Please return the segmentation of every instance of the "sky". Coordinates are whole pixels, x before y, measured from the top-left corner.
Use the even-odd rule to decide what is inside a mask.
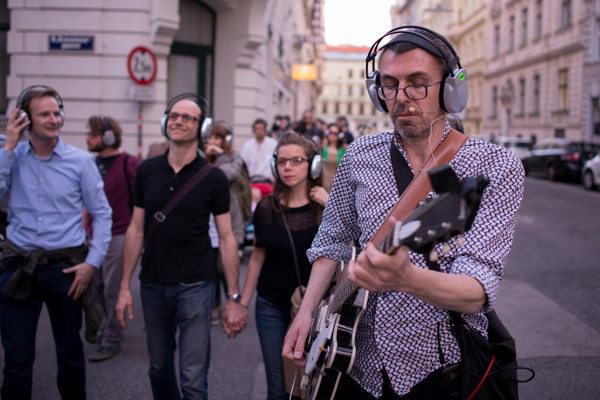
[[[397,1],[393,0],[324,0],[324,23],[325,29],[324,34],[326,44],[335,46],[340,45],[347,44],[355,46],[371,46],[374,42],[391,28],[390,8]]]

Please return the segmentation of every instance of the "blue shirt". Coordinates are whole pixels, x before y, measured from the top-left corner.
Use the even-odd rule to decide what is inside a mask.
[[[28,141],[19,143],[13,152],[0,148],[0,200],[10,191],[8,207],[8,219],[7,238],[28,252],[38,248],[53,250],[78,246],[84,243],[86,235],[82,225],[83,205],[93,216],[93,237],[86,262],[96,267],[100,266],[111,239],[112,212],[103,189],[103,182],[92,155],[80,149],[65,143],[59,138],[57,144],[48,158],[42,159],[34,153]]]

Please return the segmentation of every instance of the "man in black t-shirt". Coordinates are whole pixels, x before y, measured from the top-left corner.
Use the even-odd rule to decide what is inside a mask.
[[[155,399],[175,398],[179,391],[174,366],[174,354],[177,342],[179,346],[181,388],[184,398],[207,399],[207,379],[210,356],[210,338],[211,316],[215,298],[215,275],[213,254],[208,231],[210,213],[214,214],[220,242],[220,253],[227,282],[228,299],[223,316],[223,325],[227,333],[234,336],[245,327],[245,313],[239,302],[239,261],[236,241],[232,232],[229,208],[229,185],[227,177],[220,169],[211,166],[204,178],[179,200],[170,212],[162,212],[169,201],[209,161],[200,157],[197,150],[199,139],[207,114],[201,107],[202,99],[195,95],[182,95],[170,102],[165,113],[163,131],[171,140],[167,153],[144,161],[139,167],[135,182],[133,219],[126,233],[123,274],[117,307],[117,314],[122,325],[126,326],[124,311],[132,318],[132,296],[129,288],[134,269],[143,247],[141,278],[141,296],[150,362],[149,375]],[[159,212],[168,215],[153,229],[154,220]],[[175,337],[179,329],[179,339]]]

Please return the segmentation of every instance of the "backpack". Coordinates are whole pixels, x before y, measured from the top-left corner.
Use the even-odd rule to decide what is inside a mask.
[[[252,216],[252,212],[251,208],[252,204],[252,194],[250,184],[250,178],[248,170],[245,162],[243,162],[241,172],[240,178],[232,183],[232,187],[236,194],[241,208],[244,220],[249,220]]]

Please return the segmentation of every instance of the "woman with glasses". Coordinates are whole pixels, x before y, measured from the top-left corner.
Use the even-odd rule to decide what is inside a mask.
[[[289,133],[282,136],[275,150],[273,163],[275,182],[273,194],[265,197],[259,202],[254,213],[255,241],[241,298],[241,304],[247,308],[256,289],[257,292],[256,307],[256,322],[266,371],[269,400],[287,399],[281,354],[283,342],[290,320],[291,296],[299,284],[306,285],[310,276],[311,266],[306,256],[306,251],[310,246],[319,226],[322,216],[323,206],[312,200],[309,194],[312,188],[322,185],[319,150],[316,144],[307,136],[294,133]]]

